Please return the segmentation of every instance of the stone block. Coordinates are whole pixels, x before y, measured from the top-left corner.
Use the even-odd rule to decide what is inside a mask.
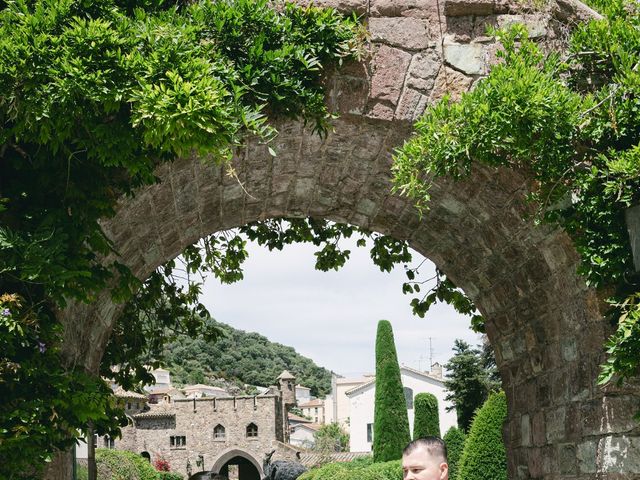
[[[406,87],[400,99],[399,104],[395,113],[395,118],[398,120],[405,120],[411,122],[415,122],[424,112],[428,104],[428,97],[417,91]]]
[[[401,2],[397,0],[370,0],[370,15],[373,17],[403,17],[426,18],[433,22],[438,22],[438,0],[404,0]]]
[[[313,6],[327,8],[332,8],[340,12],[348,14],[354,12],[360,15],[366,14],[368,4],[367,0],[296,0],[295,3],[302,6]]]
[[[640,472],[640,437],[636,436],[620,435],[612,435],[600,439],[597,449],[597,457],[596,472],[606,474],[618,474],[631,475],[627,478],[639,478]]]
[[[520,24],[524,25],[529,33],[530,38],[536,38],[545,37],[547,34],[547,27],[549,19],[547,16],[538,14],[524,14],[522,15],[501,15],[497,16],[497,27],[506,29],[516,24]]]
[[[394,17],[390,18],[385,17],[379,18],[375,17],[369,19],[369,29],[372,41],[408,50],[420,50],[428,48],[430,39],[429,28],[427,21],[421,19],[413,18]]]
[[[565,407],[561,407],[548,411],[545,416],[546,432],[546,439],[548,443],[556,443],[564,438],[565,434]]]
[[[495,12],[495,4],[494,0],[446,0],[444,3],[444,14],[449,17],[479,15],[477,16],[489,15]]]
[[[413,56],[409,68],[407,82],[407,86],[424,94],[428,95],[434,87],[435,80],[442,65],[442,61],[438,54],[433,50],[428,52],[420,53]]]
[[[531,423],[529,414],[523,414],[520,419],[520,446],[531,446],[532,442]]]
[[[370,97],[375,100],[387,102],[393,106],[397,105],[398,100],[402,89],[406,72],[411,60],[411,55],[401,50],[384,45],[382,45],[378,50],[373,62],[373,73],[371,81],[371,86]]]
[[[557,455],[558,469],[560,474],[567,475],[573,475],[577,472],[576,455],[576,445],[572,443],[558,444]]]
[[[596,473],[597,444],[597,442],[593,440],[588,440],[577,445],[577,453],[578,469],[579,473]]]
[[[450,43],[445,42],[444,47],[444,59],[446,63],[457,70],[469,75],[485,75],[488,71],[486,63],[486,55],[485,48],[482,44],[472,43],[468,44]]]
[[[337,76],[335,80],[334,87],[329,96],[331,100],[330,107],[332,111],[343,114],[362,115],[364,112],[369,94],[369,82],[365,79],[346,76]]]
[[[447,67],[442,67],[439,72],[429,99],[430,104],[436,103],[438,101],[448,94],[453,101],[458,100],[464,92],[468,91],[473,81],[473,79],[457,71]]]

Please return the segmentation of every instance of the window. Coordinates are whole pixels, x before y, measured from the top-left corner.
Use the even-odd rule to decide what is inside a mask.
[[[258,436],[258,427],[254,423],[250,423],[246,428],[246,437],[252,437],[254,438]]]
[[[316,411],[314,412],[317,416],[318,412],[318,409],[316,406],[314,410]]]
[[[127,402],[126,409],[129,410],[131,409],[131,403],[129,402]]]
[[[404,387],[404,392],[407,408],[408,409],[413,409],[413,391],[412,389],[408,387]]]
[[[109,449],[114,449],[114,439],[108,436],[108,435],[106,436],[105,436],[103,440],[104,442],[104,448]]]
[[[186,446],[186,436],[170,436],[170,446],[173,448],[177,448]]]
[[[372,423],[368,423],[367,426],[367,441],[368,443],[372,443],[373,441],[373,425]]]
[[[226,435],[225,428],[225,427],[219,424],[214,428],[214,439],[224,439]]]

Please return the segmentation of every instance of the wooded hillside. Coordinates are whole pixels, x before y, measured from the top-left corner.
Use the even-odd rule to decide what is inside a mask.
[[[297,353],[294,348],[270,341],[260,334],[239,330],[225,324],[217,322],[218,326],[224,331],[224,336],[213,343],[209,343],[203,339],[192,339],[186,336],[181,336],[168,344],[163,353],[162,364],[171,371],[172,384],[216,383],[215,379],[222,378],[235,383],[263,386],[273,385],[278,375],[285,369],[296,375],[297,383],[311,388],[312,395],[323,396],[331,390],[331,373],[327,369],[317,366],[312,360]]]

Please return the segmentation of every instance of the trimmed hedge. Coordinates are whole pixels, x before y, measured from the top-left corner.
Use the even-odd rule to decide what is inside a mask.
[[[388,462],[373,463],[356,461],[348,463],[331,463],[308,471],[298,478],[298,480],[402,480],[402,468],[400,459]]]
[[[506,397],[504,391],[490,395],[486,402],[476,413],[468,435],[460,462],[457,480],[507,480],[507,466],[506,453],[502,435],[502,428],[507,416],[507,410]]]
[[[374,462],[383,462],[400,459],[404,448],[411,439],[410,434],[407,409],[391,324],[386,320],[379,320],[376,339],[376,373],[375,396],[373,454]]]
[[[174,472],[158,472],[146,459],[135,453],[127,451],[106,449],[96,449],[97,480],[183,480],[182,475]]]
[[[436,396],[430,393],[420,393],[415,396],[414,403],[414,420],[413,439],[431,436],[441,437],[440,430],[439,421],[438,402]]]
[[[443,439],[447,447],[449,471],[449,480],[457,480],[456,474],[457,475],[460,459],[462,455],[466,438],[464,431],[456,427],[451,427],[446,433]]]

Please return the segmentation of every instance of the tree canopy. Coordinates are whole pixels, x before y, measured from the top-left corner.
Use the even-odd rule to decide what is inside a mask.
[[[492,391],[497,391],[500,387],[500,382],[492,355],[484,353],[481,349],[472,347],[462,340],[456,339],[453,348],[454,354],[445,366],[446,371],[445,386],[448,392],[445,399],[451,401],[453,405],[448,410],[455,408],[459,427],[466,433],[469,429],[475,412],[486,400]],[[486,347],[490,352],[490,347],[487,342]]]
[[[311,360],[297,353],[294,348],[269,341],[266,337],[256,333],[244,331],[216,322],[215,326],[223,333],[215,342],[208,342],[202,338],[193,339],[185,335],[181,335],[166,345],[162,354],[159,358],[160,363],[171,371],[172,383],[182,384],[209,383],[222,379],[239,384],[242,388],[246,384],[266,387],[275,384],[276,379],[284,369],[296,375],[296,382],[310,388],[313,396],[324,396],[331,391],[331,372],[317,365]]]
[[[375,401],[374,410],[374,427],[373,450],[374,462],[385,462],[400,459],[404,448],[409,442],[411,438],[410,434],[406,401],[403,388],[391,323],[386,320],[380,320],[378,324],[375,353],[376,367]]]

